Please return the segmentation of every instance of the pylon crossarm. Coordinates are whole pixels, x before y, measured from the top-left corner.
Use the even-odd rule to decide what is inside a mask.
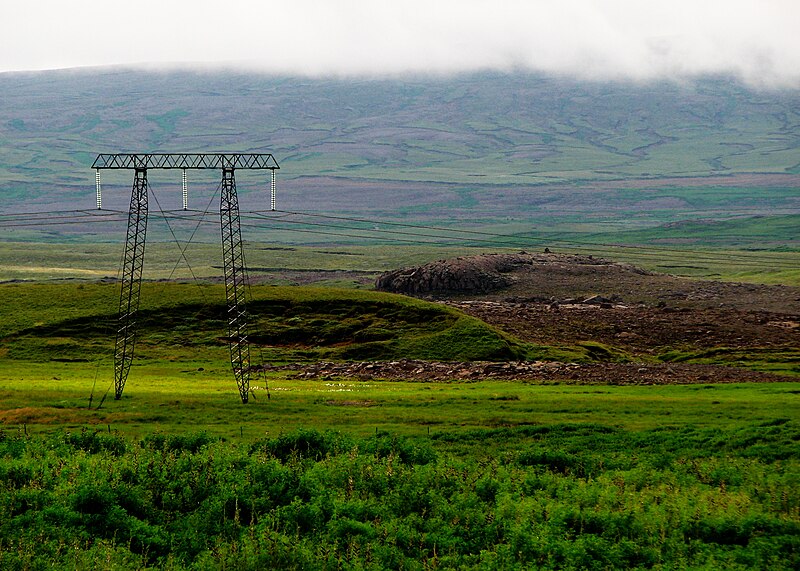
[[[114,169],[118,170],[139,168],[150,169],[227,169],[272,170],[280,168],[272,154],[268,153],[138,153],[131,154],[124,153],[99,154],[92,165],[93,169]]]

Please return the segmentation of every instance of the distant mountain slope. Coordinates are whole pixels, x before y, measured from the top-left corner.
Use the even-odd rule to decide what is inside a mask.
[[[489,221],[585,220],[587,211],[596,220],[625,220],[652,213],[660,221],[736,212],[741,214],[800,213],[800,96],[797,92],[751,91],[734,82],[711,78],[690,85],[597,83],[523,74],[483,74],[458,77],[356,80],[291,78],[227,73],[161,73],[110,69],[86,71],[0,74],[0,188],[4,209],[87,207],[93,206],[93,174],[89,168],[97,152],[210,151],[272,151],[280,162],[281,206],[288,209],[310,209],[416,218],[477,215]],[[106,176],[111,204],[126,208],[128,176]],[[715,199],[697,202],[697,189],[712,189]],[[154,185],[172,186],[174,177],[153,175]]]

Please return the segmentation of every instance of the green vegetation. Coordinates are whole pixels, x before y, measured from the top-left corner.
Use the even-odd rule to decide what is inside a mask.
[[[245,247],[250,275],[256,278],[265,276],[280,285],[289,285],[302,273],[334,273],[338,271],[352,271],[363,275],[370,283],[379,273],[399,267],[423,263],[440,258],[495,250],[463,247],[386,246],[350,245],[276,246],[272,243],[248,242]],[[117,276],[124,243],[119,243],[120,235],[115,242],[78,243],[0,242],[0,281],[17,280],[29,280],[42,281],[69,278],[92,280]],[[190,272],[175,242],[161,242],[154,240],[148,241],[144,269],[145,279],[192,279],[193,275],[201,279],[218,279],[221,275],[221,246],[217,243],[195,242],[181,245],[192,268]],[[359,282],[351,282],[349,287],[364,287]],[[124,229],[120,237],[124,239]]]
[[[153,201],[136,358],[122,400],[109,399],[118,285],[91,281],[117,275],[125,218],[107,210],[89,225],[7,219],[0,242],[0,280],[71,280],[66,282],[0,284],[0,563],[2,569],[390,569],[797,569],[800,565],[800,383],[623,387],[452,379],[438,382],[299,378],[275,369],[253,378],[251,403],[241,406],[229,370],[222,285],[157,282],[158,278],[219,277],[217,225],[175,220],[168,229],[155,210],[177,208],[177,179],[155,172],[150,179]],[[265,208],[264,180],[239,176],[249,268],[268,285],[319,282],[339,289],[253,286],[250,305],[255,362],[377,359],[629,361],[625,352],[593,341],[573,347],[532,347],[446,306],[366,291],[377,272],[468,252],[529,249],[596,254],[682,275],[799,285],[798,254],[796,96],[786,92],[753,92],[720,79],[679,86],[584,83],[538,76],[484,74],[445,79],[342,81],[217,74],[112,72],[11,74],[0,77],[0,188],[9,211],[64,210],[94,207],[93,153],[130,149],[145,151],[273,151],[280,162],[280,208],[341,214],[349,220],[281,214],[274,220],[247,213]],[[790,348],[683,350],[650,357],[664,361],[726,364],[795,373],[799,355]],[[110,173],[103,179],[106,208],[125,210],[130,179]],[[211,204],[215,179],[190,179],[192,207]],[[186,240],[190,269],[169,239]],[[452,231],[391,226],[392,222],[441,226]],[[460,234],[463,229],[504,235]]]
[[[528,351],[536,350],[477,320],[451,308],[397,295],[354,290],[262,286],[250,288],[251,342],[263,348],[269,360],[350,359],[382,359],[417,358],[439,360],[493,360],[524,359]],[[4,355],[9,359],[34,361],[48,359],[92,361],[112,353],[118,291],[115,284],[6,284],[0,286],[0,307],[9,317],[0,327]],[[224,361],[227,357],[224,287],[220,285],[174,284],[145,284],[142,290],[142,303],[137,320],[137,355],[143,359],[198,360]]]
[[[796,568],[800,561],[800,491],[797,443],[800,438],[800,383],[629,387],[462,380],[415,382],[329,378],[309,380],[275,370],[253,377],[250,404],[240,403],[226,357],[222,285],[144,283],[137,355],[122,400],[110,399],[112,335],[119,286],[109,283],[0,284],[0,525],[0,566],[4,569],[74,568],[253,569],[455,569],[551,569]],[[397,296],[349,289],[256,286],[251,293],[256,352],[268,362],[358,357],[511,358],[538,355],[624,360],[627,356],[597,342],[564,349],[529,347],[445,306]]]
[[[215,399],[202,395],[175,409],[189,426],[175,425],[142,436],[124,435],[130,427],[63,429],[27,437],[22,429],[0,432],[0,564],[5,568],[217,568],[512,569],[534,566],[545,569],[593,569],[748,568],[793,569],[799,564],[800,512],[797,447],[800,431],[796,384],[776,386],[665,387],[661,389],[556,387],[487,383],[407,387],[402,398],[392,394],[398,384],[359,391],[358,399],[378,396],[383,402],[359,405],[330,392],[338,407],[313,396],[322,383],[292,383],[299,391],[280,392],[270,401],[217,409]],[[543,410],[519,424],[487,427],[497,408],[523,407]],[[427,423],[461,416],[458,393],[471,392],[470,428]],[[208,414],[223,415],[228,438],[192,431]],[[309,407],[293,409],[295,429],[277,431],[274,407],[288,413],[286,400]],[[380,429],[379,419],[392,414],[390,400],[406,408],[400,431]],[[256,408],[264,423],[230,431]],[[353,416],[389,405],[389,410],[353,424]],[[437,391],[430,408],[416,395]],[[681,418],[657,417],[670,409]]]
[[[513,382],[462,380],[442,382],[357,381],[332,377],[319,380],[297,379],[279,371],[252,378],[253,405],[241,406],[227,361],[135,361],[122,400],[113,402],[113,367],[110,361],[91,363],[60,360],[42,363],[0,360],[1,422],[12,427],[26,426],[31,433],[91,425],[105,429],[108,424],[114,429],[138,437],[162,430],[168,433],[192,431],[200,427],[214,436],[251,439],[266,433],[311,427],[336,429],[367,436],[376,429],[409,436],[434,432],[572,422],[589,422],[624,427],[635,430],[688,425],[726,430],[741,424],[770,421],[776,414],[795,416],[797,383],[645,387],[585,386]]]
[[[631,356],[620,350],[594,342],[583,342],[573,346],[548,347],[524,343],[453,308],[399,295],[349,289],[302,287],[254,286],[250,290],[250,338],[256,349],[255,360],[279,363],[324,359],[343,360],[383,360],[414,359],[452,361],[542,360],[580,362],[601,361],[630,362]],[[68,361],[93,363],[112,355],[119,293],[117,284],[79,283],[0,284],[0,309],[7,317],[0,325],[0,355],[15,361]],[[224,286],[183,283],[145,283],[142,288],[141,305],[137,320],[137,360],[152,361],[226,363],[227,357]]]
[[[792,347],[769,347],[744,349],[740,348],[716,347],[717,348],[693,351],[668,351],[659,356],[660,360],[667,362],[699,363],[743,367],[781,374],[792,374],[797,375],[800,371],[800,348]]]
[[[484,247],[442,246],[365,245],[362,241],[358,244],[276,246],[272,243],[250,242],[245,247],[251,276],[263,282],[279,285],[302,284],[311,279],[315,284],[352,288],[371,288],[374,280],[381,272],[449,257],[520,250],[526,248],[488,245]],[[623,231],[612,236],[604,235],[589,241],[607,244],[588,246],[577,240],[574,233],[557,234],[550,239],[539,237],[528,251],[539,251],[547,247],[553,252],[589,254],[630,263],[654,271],[699,278],[771,284],[800,285],[800,252],[790,249],[757,250],[722,247],[697,249],[696,245],[672,245],[666,252],[655,248],[634,246]],[[0,241],[0,281],[19,280],[38,281],[64,279],[93,280],[115,277],[119,270],[120,255],[124,245],[119,243],[52,243]],[[181,244],[191,268],[186,264],[175,242],[154,242],[148,243],[144,269],[145,278],[153,280],[169,278],[212,280],[221,277],[221,254],[219,244],[200,243]],[[352,272],[342,278],[341,272]],[[665,231],[664,236],[676,234]]]
[[[586,82],[527,74],[479,74],[445,78],[406,78],[402,80],[348,80],[269,77],[255,74],[203,73],[152,73],[116,70],[90,70],[78,73],[5,74],[0,80],[0,186],[6,211],[26,212],[34,197],[37,211],[94,208],[94,179],[90,167],[96,153],[129,150],[177,152],[270,150],[280,161],[278,205],[280,209],[341,214],[387,221],[423,222],[455,228],[491,226],[504,233],[537,231],[552,242],[554,233],[640,230],[678,221],[762,216],[766,247],[797,246],[797,232],[790,236],[767,220],[770,216],[797,215],[797,106],[794,92],[750,90],[722,79],[706,79],[683,85]],[[114,227],[96,223],[89,229],[50,225],[14,228],[3,239],[58,241],[114,236]],[[152,172],[149,178],[153,195],[165,209],[179,207],[180,182],[175,173]],[[237,172],[242,210],[266,209],[264,178]],[[103,173],[106,208],[126,209],[131,173]],[[195,209],[207,204],[218,182],[216,174],[191,173],[190,200]],[[294,232],[284,243],[342,239]]]
[[[700,245],[704,248],[736,248],[742,249],[755,248],[764,251],[774,250],[782,244],[788,245],[795,242],[800,231],[800,215],[788,215],[784,216],[760,216],[740,217],[723,220],[690,220],[669,223],[653,228],[626,231],[607,235],[599,234],[591,238],[595,240],[631,244],[660,244],[681,245],[687,247]]]

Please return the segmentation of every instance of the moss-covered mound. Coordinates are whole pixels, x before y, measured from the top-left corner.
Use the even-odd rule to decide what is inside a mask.
[[[254,347],[269,348],[269,359],[297,358],[370,359],[492,360],[525,359],[530,347],[477,319],[442,305],[390,294],[342,289],[262,286],[253,288],[248,306],[250,339]],[[29,316],[9,325],[4,334],[9,357],[25,359],[92,359],[113,352],[117,303],[115,286],[60,284],[13,289],[23,295]],[[220,286],[199,286],[192,284],[145,284],[142,293],[142,306],[137,317],[137,356],[165,359],[223,357],[227,348],[226,311],[224,289]]]

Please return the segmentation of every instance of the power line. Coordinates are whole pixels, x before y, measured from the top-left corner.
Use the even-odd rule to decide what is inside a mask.
[[[279,226],[260,224],[242,224],[246,226],[261,229],[266,228],[321,235],[388,241],[396,243],[448,246],[461,246],[465,241],[472,242],[485,247],[488,245],[513,249],[535,245],[561,246],[565,244],[570,245],[574,249],[596,253],[599,248],[613,248],[621,246],[597,244],[594,249],[585,243],[579,243],[542,238],[509,237],[515,240],[498,241],[478,240],[444,236],[419,234],[418,236],[425,236],[443,239],[458,240],[454,242],[445,243],[428,240],[416,240],[411,238],[373,237],[342,232],[334,232],[296,228],[288,229]],[[654,249],[650,252],[628,252],[644,259],[652,259],[658,255],[657,261],[678,261],[685,262],[687,250],[673,250],[671,254],[669,250],[658,250]],[[795,269],[795,264],[780,267],[788,262],[784,259],[776,259],[768,266],[749,256],[741,255],[738,264],[758,268],[767,267],[781,269]],[[719,255],[712,252],[701,252],[705,258],[693,258],[695,262],[708,261],[707,257],[712,257],[712,261],[718,261]],[[354,228],[362,232],[375,232],[374,230]],[[281,221],[287,223],[304,224],[296,221]],[[321,225],[332,228],[341,228],[341,226]],[[630,249],[635,247],[625,246]]]
[[[127,217],[127,212],[115,211],[95,211],[95,213],[91,213],[83,211],[69,211],[38,213],[32,213],[25,215],[17,214],[0,217],[0,227],[5,228],[40,226],[44,223],[49,224],[77,224],[90,221],[107,221]]]
[[[152,186],[153,185],[148,185],[151,193],[167,226],[172,237],[177,246],[181,256],[185,262],[193,279],[197,282],[197,278],[185,253],[186,248],[188,248],[189,244],[188,242],[184,248],[178,240],[176,235],[172,227],[169,222],[169,220],[161,206],[156,193]],[[173,277],[171,273],[170,278]]]
[[[221,188],[222,183],[221,180],[207,205],[205,211],[202,212],[199,219],[192,232],[183,251],[185,251],[193,240],[201,224],[205,221],[205,217],[208,213],[214,200]],[[176,271],[180,261],[178,260],[172,270],[168,278],[169,281]],[[164,215],[164,211],[162,211],[162,215]]]
[[[50,211],[36,211],[24,212],[4,213],[0,213],[0,219],[7,217],[27,217],[45,215],[45,216],[49,215],[68,214],[73,215],[76,213],[90,214],[115,213],[127,214],[127,211],[123,211],[105,208],[101,210],[95,209],[56,210]]]
[[[686,254],[694,254],[693,261],[697,263],[704,262],[716,262],[719,258],[719,252],[688,249],[649,248],[628,245],[596,243],[563,239],[551,236],[531,237],[533,236],[493,234],[485,232],[398,223],[391,224],[412,228],[431,229],[441,232],[448,232],[452,235],[415,233],[377,229],[368,229],[338,224],[324,224],[281,219],[291,214],[301,216],[303,213],[286,213],[282,216],[274,217],[274,221],[286,224],[320,226],[324,228],[349,229],[363,234],[314,230],[297,228],[288,229],[278,226],[261,224],[244,224],[251,228],[285,230],[291,232],[358,239],[368,239],[399,244],[414,244],[448,246],[458,246],[468,242],[478,246],[489,247],[515,248],[546,245],[556,247],[565,245],[574,249],[595,253],[599,250],[618,249],[629,249],[628,255],[644,260],[652,260],[654,256],[658,256],[657,261],[686,262]],[[760,252],[758,261],[748,254],[725,253],[727,257],[743,265],[755,268],[766,267],[761,260],[768,257],[772,260],[771,269],[795,269],[795,265],[783,266],[788,262],[783,258],[770,257]],[[183,211],[164,211],[162,216],[180,220],[192,220],[196,218],[198,210],[187,213]],[[484,239],[463,238],[451,234],[464,232],[483,235]],[[271,219],[260,214],[254,218],[263,221]],[[384,221],[368,220],[366,222],[384,224]],[[75,220],[59,224],[69,224],[80,223]],[[336,220],[348,217],[328,217]],[[419,240],[420,237],[438,240]],[[409,237],[397,238],[398,234]],[[312,215],[316,217],[326,217],[323,215]],[[376,232],[384,236],[374,236]],[[441,240],[451,240],[443,244]],[[250,219],[255,217],[244,215]],[[361,221],[366,219],[355,219]]]
[[[523,234],[500,234],[483,231],[440,227],[427,225],[392,222],[340,216],[336,216],[313,213],[306,213],[283,211],[277,211],[289,214],[319,218],[350,221],[413,228],[441,231],[454,232],[463,234],[478,235],[495,238],[510,239],[523,239],[532,237]],[[605,243],[573,240],[551,237],[545,238],[546,234],[542,233],[540,240],[549,239],[555,239],[564,244],[585,245],[589,246],[637,249],[637,251],[649,251],[661,253],[668,252],[703,254],[718,256],[719,252],[687,248],[683,249],[653,247],[624,244],[611,244]],[[759,253],[760,257],[769,256],[769,253]],[[749,256],[745,254],[731,254],[735,256]],[[733,235],[717,235],[724,237]],[[265,211],[256,211],[256,213],[262,213]]]
[[[388,231],[387,233],[407,236],[455,240],[459,242],[471,242],[484,247],[488,245],[510,248],[530,247],[532,245],[568,245],[576,249],[595,251],[599,249],[626,249],[631,250],[640,257],[657,256],[662,259],[672,259],[676,261],[685,261],[687,252],[694,254],[696,259],[706,260],[710,257],[714,261],[719,260],[720,252],[688,249],[676,249],[639,247],[628,245],[597,243],[562,239],[556,237],[494,234],[486,232],[397,223],[392,224],[409,228],[429,229],[443,232],[477,234],[487,237],[482,239],[398,231]],[[276,220],[284,224],[292,224],[380,233],[380,229],[367,229],[358,227],[286,220]],[[736,260],[741,264],[763,267],[762,262],[747,254],[726,253],[727,258]],[[784,257],[770,257],[760,253],[758,258],[771,258],[773,266],[788,263]],[[319,232],[320,234],[359,238],[364,238],[368,236],[341,233]],[[430,241],[403,238],[396,241],[408,243],[429,244],[435,243]],[[338,220],[348,217],[329,217]],[[327,218],[323,214],[312,216]],[[306,233],[315,233],[310,230],[302,230]],[[794,264],[785,269],[795,269]],[[365,220],[372,223],[379,223],[379,221]],[[265,225],[252,225],[247,226],[265,227]],[[268,228],[281,229],[273,225]],[[301,231],[294,228],[288,231]],[[359,221],[366,221],[363,219],[353,219]],[[292,213],[298,215],[302,213]]]

